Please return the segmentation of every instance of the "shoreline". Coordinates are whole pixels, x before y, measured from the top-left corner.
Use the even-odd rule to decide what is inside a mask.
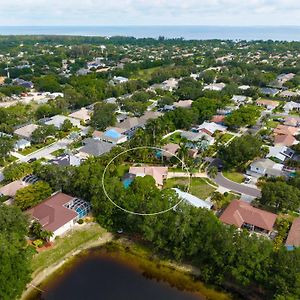
[[[45,269],[38,272],[32,281],[27,285],[27,289],[24,291],[20,300],[32,300],[35,294],[43,291],[43,284],[47,285],[53,283],[57,277],[66,273],[82,259],[90,255],[97,255],[103,253],[116,260],[129,266],[140,270],[146,277],[158,280],[176,288],[181,291],[196,293],[201,297],[214,300],[228,300],[233,298],[233,295],[215,286],[211,286],[204,283],[200,280],[195,279],[199,275],[200,270],[190,265],[184,264],[180,264],[170,260],[165,260],[151,253],[149,249],[142,246],[127,238],[121,238],[115,241],[114,236],[110,233],[106,233],[97,240],[86,244],[79,249],[74,250],[67,254],[64,258]]]
[[[41,284],[62,267],[72,259],[72,258],[86,250],[92,249],[103,245],[113,240],[114,237],[112,233],[106,232],[99,238],[95,241],[90,241],[83,245],[79,249],[75,249],[68,253],[61,259],[48,267],[47,268],[37,272],[37,274],[33,273],[33,279],[27,284],[27,288],[23,292],[19,300],[26,300],[31,294],[35,290],[39,290],[38,286]]]

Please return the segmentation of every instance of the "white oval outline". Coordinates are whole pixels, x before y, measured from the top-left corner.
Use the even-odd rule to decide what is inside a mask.
[[[105,196],[109,199],[111,203],[117,207],[125,212],[135,215],[146,216],[152,216],[162,214],[167,212],[173,209],[178,205],[184,200],[183,198],[177,203],[171,207],[165,210],[157,212],[151,213],[141,213],[130,211],[122,207],[113,201],[108,194],[105,188],[105,185],[104,180],[106,172],[109,166],[115,159],[124,154],[133,150],[147,149],[160,150],[168,153],[175,157],[182,163],[183,167],[187,172],[189,176],[188,177],[189,180],[188,185],[187,192],[189,192],[191,181],[191,177],[188,169],[183,161],[176,155],[168,151],[158,147],[148,146],[141,146],[139,147],[131,148],[124,151],[118,154],[112,158],[106,166],[102,175],[102,186]]]

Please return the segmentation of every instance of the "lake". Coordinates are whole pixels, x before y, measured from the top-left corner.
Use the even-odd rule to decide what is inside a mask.
[[[75,300],[88,300],[92,299],[115,300],[151,300],[155,299],[172,300],[195,300],[204,299],[204,297],[191,293],[180,291],[164,282],[153,279],[149,279],[144,276],[142,271],[123,262],[115,258],[110,257],[106,255],[91,255],[83,257],[61,276],[56,279],[43,288],[44,292],[35,299],[54,300],[66,300],[70,299]]]
[[[247,27],[237,26],[0,26],[0,35],[69,35],[92,36],[114,36],[118,35],[125,36],[133,36],[139,38],[149,37],[156,38],[163,36],[167,38],[183,38],[187,40],[192,39],[198,40],[215,39],[227,39],[236,40],[240,39],[247,40],[266,40],[270,39],[275,40],[296,41],[300,41],[300,26],[251,26]]]

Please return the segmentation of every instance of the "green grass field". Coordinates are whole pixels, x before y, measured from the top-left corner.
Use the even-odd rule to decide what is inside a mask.
[[[230,180],[238,183],[242,183],[244,181],[245,177],[242,173],[234,171],[224,171],[223,173],[224,177],[225,177]]]
[[[195,196],[201,199],[205,199],[209,197],[216,189],[208,184],[203,178],[191,178],[191,182],[189,192]],[[164,188],[171,188],[179,185],[184,186],[188,186],[189,180],[190,179],[186,178],[180,177],[182,178],[175,178],[167,179]]]

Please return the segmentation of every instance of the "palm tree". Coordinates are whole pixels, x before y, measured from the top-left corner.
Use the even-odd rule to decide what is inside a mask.
[[[186,160],[188,155],[188,149],[185,144],[186,143],[182,143],[179,145],[180,147],[178,151],[179,157],[181,158],[182,162],[182,170],[183,170],[185,163]]]

